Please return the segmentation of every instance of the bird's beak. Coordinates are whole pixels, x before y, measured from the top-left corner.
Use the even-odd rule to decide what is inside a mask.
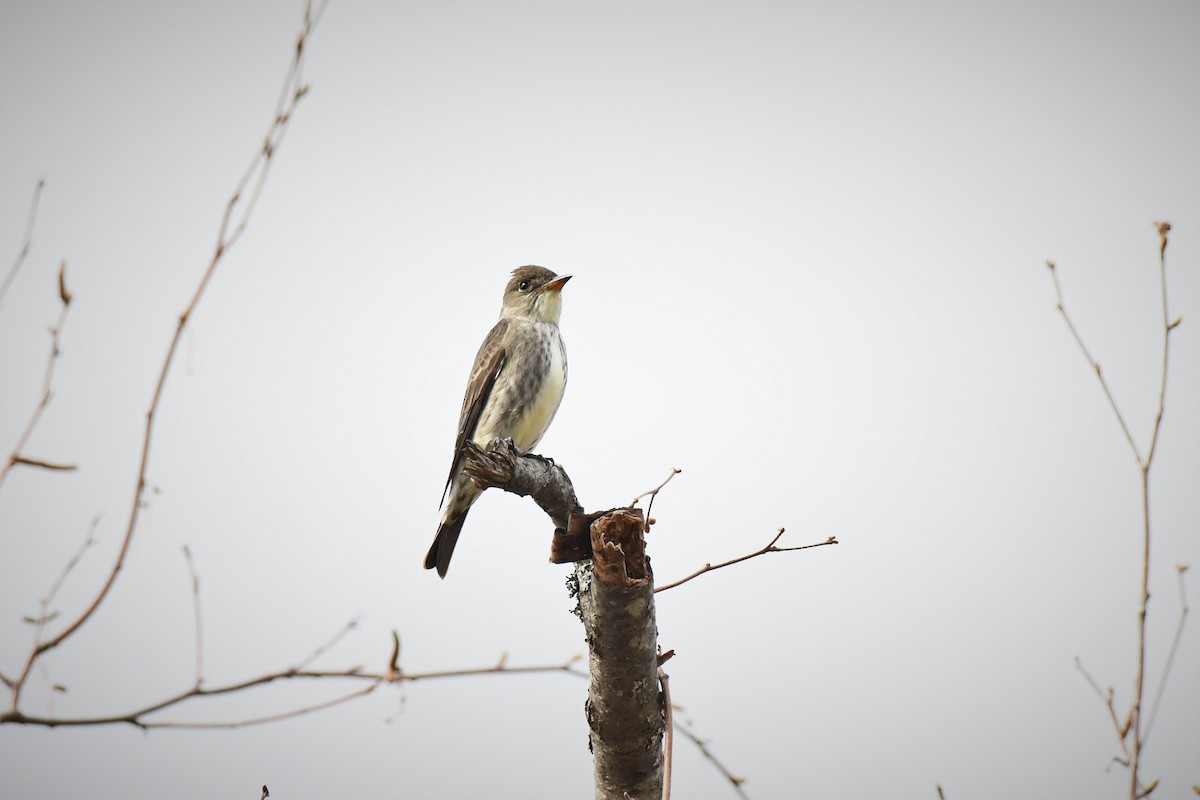
[[[563,287],[572,276],[571,274],[558,276],[551,281],[545,284],[542,288],[543,291],[550,291],[557,292],[561,291]]]

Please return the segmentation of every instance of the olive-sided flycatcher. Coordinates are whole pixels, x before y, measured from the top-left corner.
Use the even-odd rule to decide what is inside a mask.
[[[443,497],[442,513],[435,539],[425,559],[425,569],[436,569],[443,579],[468,511],[481,492],[460,470],[465,444],[469,440],[486,449],[495,438],[511,438],[518,451],[527,452],[536,446],[548,428],[562,400],[567,378],[566,350],[558,326],[561,310],[561,290],[571,275],[558,276],[546,268],[530,265],[515,269],[505,288],[500,318],[485,339],[475,359],[461,409],[453,460]]]

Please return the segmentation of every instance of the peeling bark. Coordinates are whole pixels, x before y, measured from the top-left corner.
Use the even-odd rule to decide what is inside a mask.
[[[594,761],[596,800],[656,800],[662,796],[664,717],[657,674],[658,660],[652,569],[645,554],[644,521],[641,509],[623,508],[584,514],[566,472],[550,459],[519,453],[509,440],[496,440],[486,451],[468,442],[462,470],[482,489],[497,488],[534,499],[555,524],[551,560],[556,563],[576,563],[571,585],[578,592],[579,610],[589,650],[589,695],[584,709],[590,730],[588,742]]]
[[[657,642],[652,575],[644,550],[643,517],[639,509],[616,509],[591,524],[594,560],[576,564],[581,614],[589,647],[589,695],[585,710],[591,732],[589,741],[594,757],[596,800],[648,799],[661,797],[663,776],[662,740],[664,725],[657,673]]]

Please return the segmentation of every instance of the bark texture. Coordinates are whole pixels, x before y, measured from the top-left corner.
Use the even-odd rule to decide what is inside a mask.
[[[585,708],[590,731],[588,741],[594,759],[595,797],[600,800],[657,800],[662,797],[664,716],[657,674],[658,658],[652,571],[645,553],[644,521],[641,509],[623,508],[584,514],[566,472],[550,459],[519,453],[509,440],[496,440],[485,450],[468,442],[462,469],[482,488],[497,488],[534,499],[556,525],[550,557],[554,563],[576,563],[572,582],[578,590],[579,610],[589,650],[589,695]]]
[[[568,563],[590,556],[590,545],[587,541],[587,530],[572,536],[568,533],[568,523],[573,514],[583,514],[568,474],[551,459],[531,454],[521,454],[509,439],[497,439],[485,450],[472,442],[466,442],[462,470],[482,489],[497,488],[522,496],[530,496],[547,514],[555,526],[550,559],[553,563]]]
[[[657,673],[658,659],[652,573],[644,549],[644,522],[640,509],[618,509],[602,516],[590,524],[594,560],[576,564],[581,616],[589,648],[590,686],[585,710],[590,729],[589,743],[594,757],[596,800],[646,800],[662,797],[662,743],[664,724]]]

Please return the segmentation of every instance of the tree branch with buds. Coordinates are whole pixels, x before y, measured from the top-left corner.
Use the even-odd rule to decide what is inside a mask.
[[[1103,692],[1077,659],[1077,665],[1087,681],[1105,703],[1124,756],[1114,759],[1130,769],[1129,799],[1136,800],[1149,796],[1158,784],[1157,779],[1144,786],[1141,776],[1143,750],[1174,656],[1174,645],[1156,693],[1151,713],[1147,718],[1142,714],[1145,691],[1147,614],[1150,595],[1150,558],[1151,534],[1150,477],[1162,427],[1169,370],[1171,336],[1183,321],[1178,317],[1172,319],[1169,311],[1165,255],[1171,224],[1157,221],[1155,227],[1159,237],[1159,279],[1161,299],[1162,343],[1157,402],[1148,445],[1145,450],[1139,447],[1098,361],[1093,357],[1067,310],[1056,266],[1051,260],[1046,262],[1054,284],[1057,309],[1085,359],[1094,372],[1137,465],[1140,481],[1142,516],[1142,546],[1141,579],[1137,618],[1137,642],[1134,690],[1128,713],[1122,718],[1115,708],[1113,689]],[[1185,598],[1176,641],[1178,640],[1187,611]],[[1185,567],[1180,570],[1181,594],[1183,599],[1182,577]]]

